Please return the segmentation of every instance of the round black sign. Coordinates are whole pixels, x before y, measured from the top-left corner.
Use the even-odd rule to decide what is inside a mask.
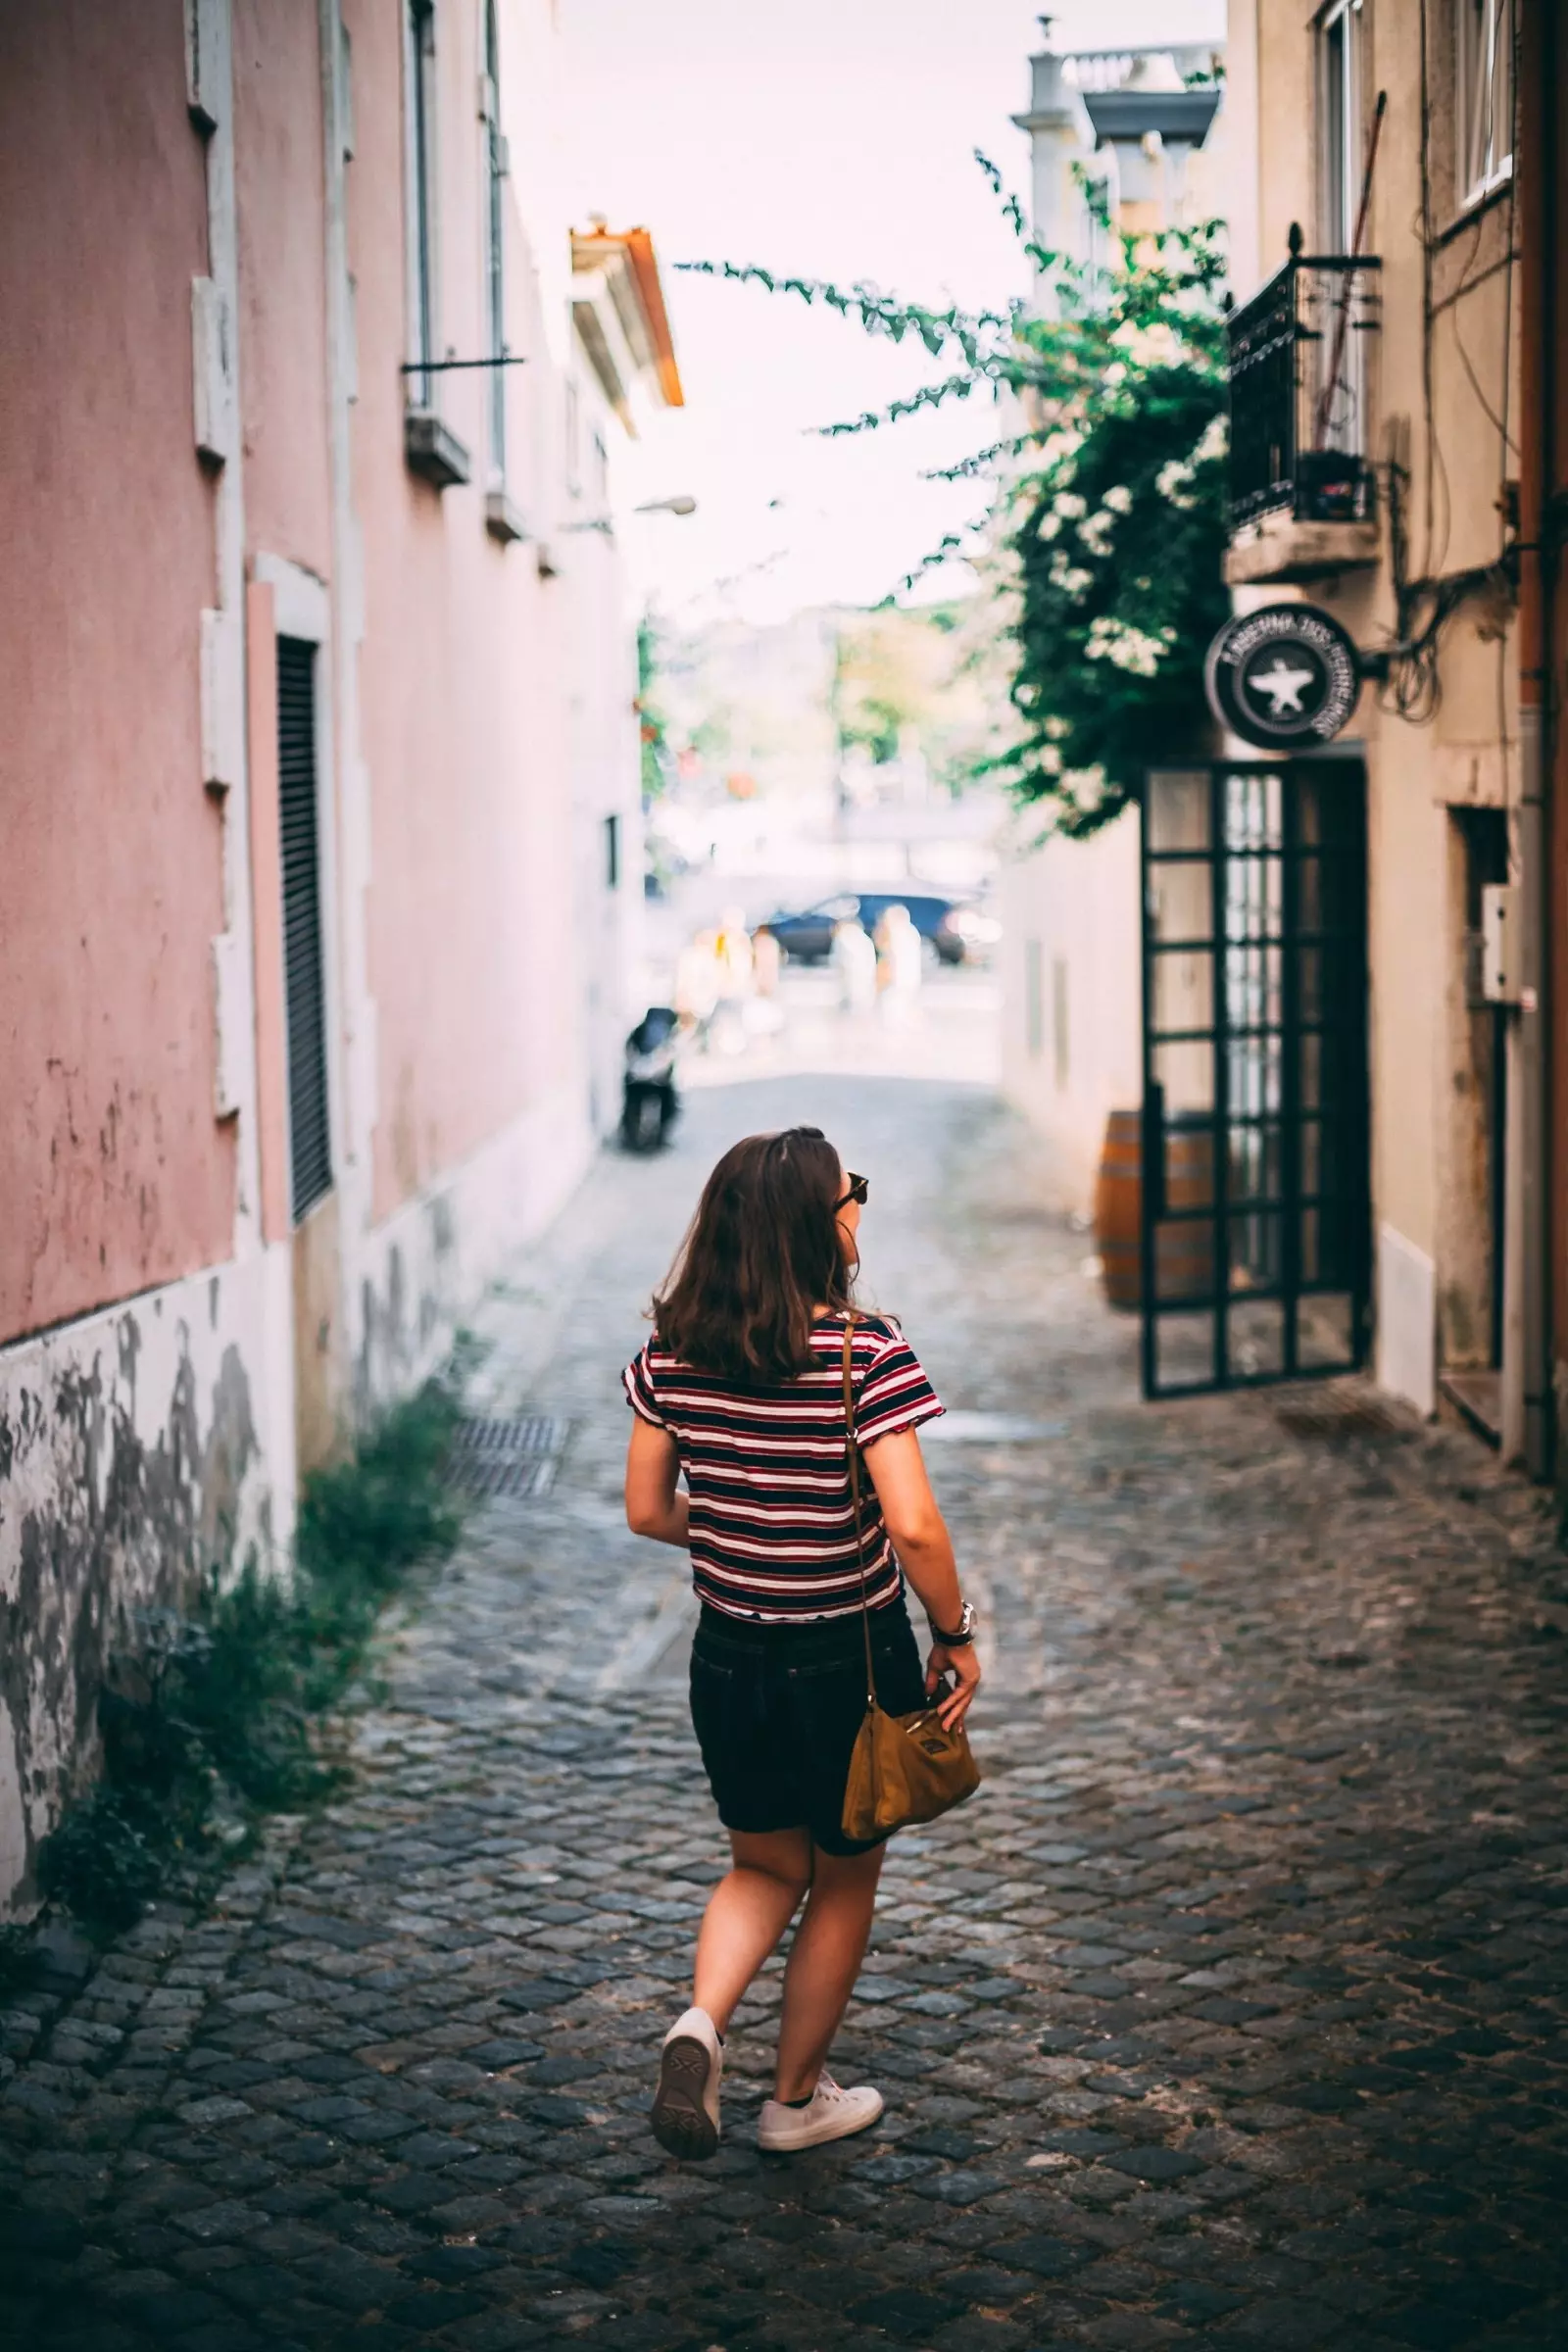
[[[1210,706],[1221,724],[1250,743],[1269,751],[1307,748],[1335,737],[1354,713],[1361,672],[1354,644],[1332,614],[1305,604],[1275,604],[1234,617],[1222,627],[1209,649],[1205,664],[1205,686]]]

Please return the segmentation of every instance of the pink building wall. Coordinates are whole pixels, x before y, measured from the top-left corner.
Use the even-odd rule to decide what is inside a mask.
[[[190,280],[208,267],[203,155],[186,120],[179,0],[132,10],[63,0],[48,10],[0,10],[0,1340],[63,1320],[228,1255],[236,1187],[233,1132],[215,1117],[215,1023],[210,940],[223,928],[220,814],[200,782],[199,612],[214,601],[212,493],[193,445]]]
[[[141,1603],[185,1600],[197,1576],[287,1544],[299,1469],[342,1442],[353,1421],[437,1363],[457,1322],[511,1250],[566,1198],[591,1145],[582,990],[604,921],[583,919],[582,867],[610,769],[636,807],[631,729],[584,725],[584,705],[618,709],[614,549],[599,536],[561,540],[570,241],[546,168],[551,0],[510,4],[515,106],[527,110],[535,250],[507,182],[508,339],[530,363],[509,378],[509,491],[530,534],[504,546],[488,531],[485,376],[449,377],[442,407],[473,458],[473,481],[439,495],[406,461],[403,10],[348,0],[354,142],[346,153],[346,54],[318,0],[201,0],[198,108],[190,110],[183,0],[63,0],[53,10],[0,14],[0,1906],[28,1880],[38,1841],[93,1767],[98,1690]],[[290,1200],[275,649],[279,630],[316,638],[321,905],[335,1185],[297,1228]],[[479,7],[440,6],[440,345],[475,357],[484,347]],[[193,360],[192,280],[227,328]],[[221,465],[196,452],[196,381],[212,399]]]
[[[404,390],[397,368],[407,350],[403,214],[385,196],[404,185],[402,42],[399,13],[352,0],[344,13],[353,43],[357,150],[348,177],[350,268],[356,276],[360,376],[354,427],[354,495],[364,534],[367,634],[361,663],[361,730],[373,798],[368,964],[377,1016],[379,1115],[374,1140],[374,1215],[383,1218],[555,1089],[569,1082],[577,1050],[571,1020],[561,1017],[574,956],[570,904],[570,809],[563,709],[564,582],[541,578],[531,542],[500,546],[484,530],[485,395],[480,371],[445,378],[442,411],[473,457],[474,480],[440,494],[410,472],[403,458]],[[466,358],[483,350],[480,137],[476,109],[478,8],[441,14],[440,341]],[[510,385],[509,464],[515,481],[533,462],[538,393],[518,380],[545,366],[538,350]],[[508,186],[509,307],[518,318],[514,348],[531,349],[521,322],[528,296],[528,256]]]
[[[314,0],[233,0],[235,182],[239,221],[240,351],[246,547],[287,557],[325,579],[331,569],[331,498],[324,392],[327,367],[323,231],[324,167],[319,22]]]

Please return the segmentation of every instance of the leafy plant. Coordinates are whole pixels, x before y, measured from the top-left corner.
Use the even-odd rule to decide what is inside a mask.
[[[345,1462],[312,1474],[303,1485],[291,1577],[265,1576],[252,1557],[232,1583],[209,1582],[188,1611],[144,1610],[132,1620],[130,1645],[113,1661],[99,1706],[104,1764],[98,1786],[69,1812],[40,1851],[41,1890],[99,1934],[129,1925],[172,1875],[199,1870],[236,1807],[260,1809],[307,1803],[332,1786],[336,1771],[319,1744],[319,1717],[349,1689],[382,1607],[416,1565],[452,1549],[462,1525],[444,1478],[460,1405],[451,1386],[434,1381],[381,1418]]]
[[[832,308],[872,334],[915,339],[947,371],[885,409],[819,428],[832,435],[859,433],[980,392],[1012,408],[1011,428],[942,475],[992,480],[992,504],[971,534],[950,533],[902,587],[950,556],[986,548],[1013,656],[1014,742],[983,766],[1005,780],[1021,802],[1047,804],[1056,829],[1085,835],[1111,819],[1139,788],[1144,766],[1193,748],[1208,729],[1201,683],[1201,655],[1228,609],[1222,578],[1225,428],[1221,225],[1120,233],[1098,205],[1099,258],[1087,262],[1037,243],[992,164],[977,156],[1038,278],[1035,298],[1004,313],[908,305],[864,284],[852,289],[728,263],[684,266]]]

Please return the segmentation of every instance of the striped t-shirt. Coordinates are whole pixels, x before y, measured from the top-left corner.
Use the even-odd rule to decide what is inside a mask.
[[[844,1318],[835,1314],[814,1326],[811,1344],[817,1367],[789,1380],[746,1387],[689,1367],[652,1338],[622,1375],[630,1404],[641,1417],[674,1438],[689,1493],[690,1550],[696,1591],[703,1601],[730,1617],[778,1624],[846,1616],[861,1607],[861,1589],[848,1464],[842,1376]],[[944,1410],[896,1321],[856,1313],[853,1350],[856,1433],[862,1448],[881,1437],[915,1427]],[[861,1476],[863,1546],[870,1607],[890,1606],[902,1598],[903,1581],[869,1476]]]

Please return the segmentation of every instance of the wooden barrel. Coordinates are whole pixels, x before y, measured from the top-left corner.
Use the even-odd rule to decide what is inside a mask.
[[[1096,1190],[1095,1227],[1106,1299],[1115,1307],[1134,1310],[1141,1305],[1142,1115],[1139,1110],[1116,1110],[1109,1113]],[[1155,1238],[1158,1297],[1166,1303],[1207,1296],[1213,1279],[1213,1235],[1211,1222],[1202,1219],[1159,1224]],[[1210,1205],[1213,1196],[1213,1144],[1208,1126],[1172,1123],[1166,1130],[1166,1206],[1173,1212]]]
[[[1137,1110],[1113,1110],[1108,1114],[1095,1196],[1095,1231],[1107,1302],[1118,1308],[1137,1309],[1141,1298],[1141,1274],[1142,1113]]]

